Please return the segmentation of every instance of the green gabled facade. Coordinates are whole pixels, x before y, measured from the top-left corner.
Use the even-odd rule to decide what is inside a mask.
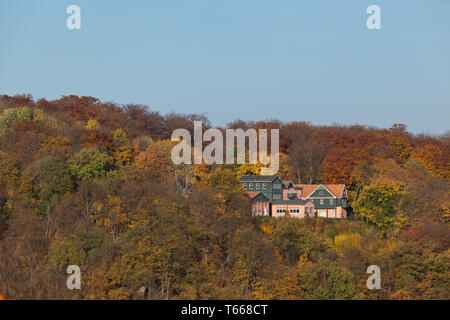
[[[252,198],[252,200],[257,201],[270,201],[270,200],[266,195],[262,193],[258,193],[255,197]]]
[[[334,209],[340,207],[347,208],[346,200],[341,197],[337,197],[330,192],[325,186],[319,185],[316,190],[307,197],[313,202],[316,209]],[[344,187],[344,194],[340,196],[346,196],[345,189]]]
[[[322,185],[321,185],[310,195],[309,196],[310,198],[319,197],[317,198],[330,197],[336,197],[330,192]]]
[[[277,176],[241,176],[240,181],[241,185],[249,192],[260,192],[266,196],[270,202],[283,199],[283,181]]]

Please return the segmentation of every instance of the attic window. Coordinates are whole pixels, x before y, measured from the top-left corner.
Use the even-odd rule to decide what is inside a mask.
[[[319,193],[320,195],[324,195],[324,191],[320,191]]]

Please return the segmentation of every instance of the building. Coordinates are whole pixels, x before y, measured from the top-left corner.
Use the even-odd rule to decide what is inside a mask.
[[[252,216],[270,216],[275,217],[286,216],[302,218],[306,217],[343,218],[347,218],[347,192],[344,184],[294,185],[292,181],[284,181],[276,175],[272,176],[241,176],[240,181],[241,185],[247,190],[247,194],[252,203]]]

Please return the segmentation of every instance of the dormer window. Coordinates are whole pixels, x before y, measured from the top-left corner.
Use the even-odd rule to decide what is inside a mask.
[[[260,183],[256,183],[256,189],[260,189]]]
[[[249,188],[252,189],[253,187],[253,183],[249,183]]]
[[[262,184],[262,189],[266,189],[267,184],[265,183]]]

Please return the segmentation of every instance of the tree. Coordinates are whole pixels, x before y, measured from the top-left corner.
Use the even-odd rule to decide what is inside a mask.
[[[325,155],[324,149],[320,147],[316,141],[315,130],[309,123],[301,122],[293,122],[283,127],[284,134],[288,137],[291,142],[288,153],[289,159],[289,164],[293,167],[297,182],[311,184],[316,181],[319,171],[319,167]]]
[[[388,228],[398,228],[397,222],[399,223],[396,206],[404,193],[404,189],[401,185],[391,184],[383,184],[375,183],[364,188],[358,200],[354,202],[353,206],[356,216],[368,222],[375,224],[379,231],[383,234]]]
[[[77,179],[82,180],[94,180],[99,179],[106,176],[108,169],[108,156],[106,153],[102,153],[95,148],[84,148],[76,154],[69,160],[69,164],[71,172]]]
[[[410,156],[412,151],[412,147],[410,143],[410,135],[406,131],[406,126],[402,124],[395,124],[390,130],[388,137],[389,144],[394,153],[402,164],[406,162]]]
[[[333,263],[326,267],[324,272],[325,278],[324,280],[325,282],[320,291],[320,298],[324,299],[343,300],[358,299],[358,290],[352,273],[336,263]]]

